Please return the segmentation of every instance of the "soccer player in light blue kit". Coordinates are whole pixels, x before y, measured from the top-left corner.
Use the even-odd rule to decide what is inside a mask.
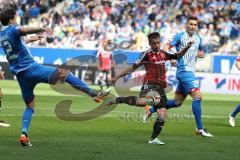
[[[238,105],[233,111],[230,115],[229,120],[229,122],[230,126],[235,127],[235,119],[236,115],[240,112],[240,104],[238,104]],[[238,55],[237,59],[235,64],[238,69],[240,70],[240,55]]]
[[[100,91],[96,93],[89,88],[86,84],[79,79],[73,76],[73,74],[64,69],[59,68],[40,65],[35,62],[22,36],[29,34],[46,32],[48,34],[52,34],[52,30],[47,28],[26,28],[16,25],[16,11],[12,8],[7,8],[1,12],[0,16],[0,20],[3,26],[0,32],[0,43],[3,49],[9,63],[11,72],[16,76],[21,89],[23,99],[26,104],[26,108],[23,114],[22,121],[22,133],[19,140],[23,146],[31,146],[28,136],[28,131],[34,110],[35,105],[34,100],[34,95],[33,91],[35,87],[39,83],[45,83],[54,84],[58,81],[66,82],[76,89],[84,92],[93,98],[97,102],[101,101],[101,99],[108,95],[109,92],[102,92]]]
[[[197,57],[201,58],[205,55],[202,50],[201,39],[196,31],[198,24],[198,19],[195,17],[188,17],[186,25],[186,30],[182,32],[176,34],[173,38],[170,43],[168,43],[164,49],[165,51],[169,51],[171,47],[176,47],[177,52],[178,51],[185,47],[191,41],[195,42],[189,49],[186,54],[177,60],[177,68],[176,77],[179,83],[176,90],[174,100],[168,100],[167,109],[176,107],[180,107],[183,102],[189,93],[193,100],[192,103],[192,109],[195,119],[197,126],[196,133],[205,137],[213,137],[213,135],[208,132],[203,126],[201,118],[201,103],[202,95],[199,89],[199,83],[195,76],[194,71],[196,60]],[[154,111],[152,108],[150,108],[147,116],[145,114],[144,118],[150,116]]]

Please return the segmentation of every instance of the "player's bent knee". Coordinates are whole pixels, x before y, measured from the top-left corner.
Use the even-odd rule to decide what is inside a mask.
[[[60,78],[59,76],[60,80],[64,81],[62,80],[66,80],[64,79],[68,76],[67,75],[71,73],[69,70],[63,69],[59,69],[60,71]]]
[[[156,120],[156,121],[158,124],[158,125],[162,127],[163,125],[164,127],[165,119],[160,116],[158,116]]]
[[[58,68],[56,72],[50,77],[49,83],[54,85],[55,84],[59,81],[62,82],[64,82],[68,74],[72,73],[68,70],[60,68]]]
[[[54,85],[59,81],[63,81],[66,76],[66,70],[64,69],[58,68],[55,70],[56,71],[52,73],[48,78],[48,83]]]
[[[160,120],[165,121],[167,117],[167,109],[166,108],[162,108],[157,110],[158,118],[158,119],[162,119]]]
[[[27,107],[32,108],[30,109],[34,110],[35,106],[34,96],[32,99],[28,100],[24,99],[25,103],[26,103]]]
[[[202,99],[202,95],[199,88],[193,88],[190,93],[191,97],[194,99]]]

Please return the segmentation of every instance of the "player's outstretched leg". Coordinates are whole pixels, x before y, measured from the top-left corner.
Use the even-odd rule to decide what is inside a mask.
[[[106,105],[109,106],[115,104],[119,104],[124,103],[129,105],[133,105],[133,106],[137,105],[138,97],[134,96],[129,96],[127,97],[112,97],[108,99],[107,98]]]
[[[65,77],[65,82],[66,82],[72,86],[72,87],[76,89],[84,92],[94,99],[97,102],[99,102],[109,94],[110,93],[109,89],[108,91],[99,91],[96,93],[91,89],[87,86],[87,84],[83,82],[83,81],[78,78],[74,76],[73,75],[73,74],[66,71],[67,70],[62,70],[61,73],[62,74],[64,75],[61,77]]]
[[[106,101],[106,105],[119,104],[123,103],[134,106],[143,107],[147,106],[148,105],[152,105],[154,103],[159,103],[159,101],[155,102],[157,101],[153,99],[155,98],[142,98],[134,96],[129,96],[127,97],[121,97],[111,98]]]
[[[230,126],[235,127],[235,119],[236,115],[240,112],[240,104],[239,104],[230,115],[229,120],[229,122]]]

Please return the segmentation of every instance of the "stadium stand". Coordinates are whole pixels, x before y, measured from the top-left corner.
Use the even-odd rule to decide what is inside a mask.
[[[113,1],[107,0],[97,0],[93,1],[87,0],[75,0],[71,1],[51,0],[20,0],[16,1],[12,0],[1,0],[1,6],[5,6],[5,4],[15,4],[18,11],[21,24],[31,26],[46,26],[53,27],[55,31],[53,38],[53,43],[49,43],[45,40],[33,43],[32,46],[45,46],[53,48],[97,48],[99,44],[109,40],[118,44],[124,41],[131,41],[133,45],[128,49],[141,51],[148,47],[146,36],[149,32],[158,31],[161,35],[161,42],[165,43],[177,32],[183,29],[187,16],[192,15],[196,16],[200,19],[199,34],[204,37],[203,42],[205,53],[211,53],[216,52],[222,54],[237,54],[240,49],[238,41],[240,40],[239,36],[240,28],[240,5],[239,0],[232,0],[228,1],[218,0],[203,0],[199,1],[181,0],[174,0],[166,1],[158,0],[154,1],[140,0],[133,0],[123,1],[117,0]],[[57,5],[62,8],[55,9]]]

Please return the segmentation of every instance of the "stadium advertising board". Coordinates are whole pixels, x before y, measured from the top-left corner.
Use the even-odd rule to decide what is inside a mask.
[[[225,74],[206,73],[195,73],[196,77],[200,86],[201,91],[204,93],[223,94],[229,94],[240,95],[240,79],[239,75]],[[169,72],[167,73],[168,83],[174,87],[172,88],[176,88],[177,83],[175,75],[175,72]]]
[[[213,73],[224,73],[231,74],[229,73],[234,74],[240,74],[240,71],[236,68],[235,63],[236,59],[236,55],[216,55],[214,56],[213,57],[213,62],[212,67]]]
[[[197,79],[196,83],[199,83],[200,88],[203,93],[224,94],[236,95],[240,95],[240,79],[239,75],[225,74],[205,73],[197,73],[195,74]],[[131,88],[140,89],[141,81],[142,80],[145,73],[144,71],[138,71],[138,72],[128,75],[124,78],[122,80],[122,84],[123,82],[122,88],[131,86]],[[169,88],[173,91],[176,89],[178,82],[176,78],[175,73],[174,71],[168,71],[167,74],[167,80]],[[131,81],[129,80],[134,79]]]

